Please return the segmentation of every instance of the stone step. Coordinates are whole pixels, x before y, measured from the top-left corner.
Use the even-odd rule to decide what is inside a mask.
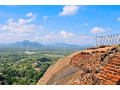
[[[108,67],[104,67],[103,71],[104,70],[108,70],[110,68]]]
[[[117,83],[120,79],[120,60],[118,59],[114,60],[116,59],[112,60],[112,62],[110,62],[110,63],[105,66],[107,67],[104,67],[103,71],[102,71],[98,74],[98,78],[103,81],[100,81],[103,83],[101,84],[108,85],[116,85]],[[117,56],[120,57],[120,55]]]
[[[110,71],[115,75],[114,73],[117,73],[115,74],[120,75],[120,69],[115,68],[105,67],[103,71],[108,72],[106,71],[110,72]]]
[[[107,80],[99,75],[98,73],[96,76],[96,78],[100,79],[100,80],[103,85],[109,85],[109,83],[105,81],[107,81]]]
[[[110,62],[110,64],[118,66],[120,66],[120,63],[116,62]]]
[[[112,60],[112,62],[116,62],[120,63],[120,60],[118,59],[116,60]]]
[[[106,72],[101,71],[103,72],[100,74],[110,73],[111,74],[120,76],[120,72],[116,72],[109,70],[103,70]]]
[[[115,75],[107,73],[106,74],[107,76],[118,80],[119,82],[120,76],[119,75]]]
[[[101,81],[103,85],[109,85],[107,82],[103,81]]]
[[[103,81],[110,85],[116,85],[116,83],[111,81],[112,80],[109,80],[103,79]]]
[[[120,57],[116,57],[116,59],[120,59]]]
[[[120,73],[120,69],[118,69],[117,72]]]
[[[115,83],[119,80],[113,78],[113,79],[110,80]]]
[[[112,80],[107,80],[107,84],[108,83],[111,85],[115,85],[117,84],[111,81]]]
[[[103,79],[101,81],[103,85],[115,85],[117,84],[109,80]]]
[[[116,69],[120,69],[120,66],[115,66]]]
[[[115,65],[109,64],[107,64],[107,67],[115,68]]]
[[[120,72],[116,72],[118,73],[115,75],[119,75],[120,77]]]
[[[104,70],[105,71],[107,72],[107,70],[114,71],[112,72],[117,72],[117,69],[109,67],[105,67]]]
[[[95,75],[98,79],[103,80],[103,83],[101,84],[108,85],[116,85],[115,81],[114,83],[113,81],[117,80],[116,79],[112,81],[111,82],[111,78],[108,78],[108,77],[104,75],[99,73],[100,74]],[[101,78],[101,76],[102,76],[102,77]],[[107,77],[107,78],[106,79],[106,77]]]
[[[108,80],[112,78],[111,77],[107,77],[104,72],[104,74],[99,73],[101,74],[99,74],[100,77]]]
[[[120,57],[120,54],[115,54],[117,55],[113,55],[116,57]]]
[[[118,73],[110,70],[107,70],[106,72],[111,74],[116,75]]]

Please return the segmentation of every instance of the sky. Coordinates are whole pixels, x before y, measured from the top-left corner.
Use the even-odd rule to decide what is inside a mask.
[[[120,6],[115,5],[82,5],[78,6],[72,5],[4,5],[0,5],[0,43],[13,43],[19,41],[27,40],[34,41],[38,42],[42,44],[61,43],[73,44],[78,45],[92,45],[94,40],[95,36],[104,35],[118,34],[120,31]]]

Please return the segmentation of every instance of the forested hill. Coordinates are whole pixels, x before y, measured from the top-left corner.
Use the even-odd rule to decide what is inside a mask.
[[[41,47],[43,45],[37,42],[33,42],[26,40],[25,40],[21,42],[12,43],[11,46],[22,47]]]

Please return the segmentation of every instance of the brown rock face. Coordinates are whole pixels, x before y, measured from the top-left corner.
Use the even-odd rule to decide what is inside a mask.
[[[120,55],[116,47],[117,46],[98,46],[93,48],[89,48],[86,50],[80,51],[68,56],[64,58],[59,59],[57,62],[50,66],[43,76],[38,82],[37,85],[116,85],[120,84]]]

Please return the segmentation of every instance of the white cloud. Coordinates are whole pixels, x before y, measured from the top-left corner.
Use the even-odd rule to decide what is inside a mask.
[[[80,35],[79,33],[79,35],[71,33],[72,32],[63,31],[63,30],[59,32],[50,32],[49,34],[43,33],[45,32],[41,33],[39,32],[35,33],[37,32],[33,33],[15,33],[11,32],[3,33],[0,34],[0,43],[8,43],[20,41],[26,40],[35,41],[39,42],[43,44],[50,43],[57,43],[55,42],[59,43],[64,42],[62,43],[75,44],[89,44],[90,41],[91,43],[91,37],[89,36],[83,35],[85,34]]]
[[[120,21],[120,17],[119,16],[118,21]]]
[[[19,24],[29,23],[35,20],[36,19],[36,15],[33,15],[32,18],[28,19],[21,19],[21,17],[18,21]]]
[[[13,18],[11,18],[7,20],[7,23],[13,22]]]
[[[70,6],[65,6],[63,7],[63,11],[59,13],[60,16],[73,15],[75,15],[77,12],[79,8],[79,6],[72,5]]]
[[[13,35],[13,33],[2,33],[1,32],[0,37],[1,40],[6,38],[7,39],[11,38],[9,37]]]
[[[64,39],[68,39],[73,37],[74,35],[74,34],[69,32],[63,31],[58,32],[60,33],[50,32],[50,34],[48,34],[42,37],[37,38],[39,37],[36,38],[38,39],[61,39],[59,38]]]
[[[17,42],[19,40],[20,42],[21,40],[28,39],[30,38],[31,39],[30,35],[29,34],[22,34],[22,33],[9,33],[8,31],[7,33],[2,33],[0,34],[0,43],[11,43],[11,42]],[[29,37],[29,38],[28,38]]]
[[[42,40],[53,39],[54,39],[58,37],[58,34],[53,33],[55,32],[50,32],[50,33],[44,36],[38,36],[38,35],[33,39],[37,40],[41,40],[40,39]]]
[[[44,16],[43,19],[44,17],[44,22],[46,22],[48,17],[49,16]]]
[[[73,36],[74,34],[73,33],[69,33],[65,31],[60,31],[60,36],[61,34],[63,38],[68,38]]]
[[[34,14],[32,12],[25,15],[28,17],[34,16],[33,15]]]
[[[33,16],[29,19],[23,19],[21,18],[17,20],[19,21],[16,22],[11,18],[7,20],[7,24],[6,25],[2,25],[0,28],[0,30],[7,30],[11,32],[21,33],[25,33],[34,31],[39,30],[43,30],[43,26],[37,26],[33,24],[27,24],[35,20],[36,16],[37,15],[31,15]]]
[[[44,36],[36,36],[34,39],[34,40],[39,42],[46,43],[46,42],[49,43],[53,43],[58,42],[58,43],[62,42],[72,44],[87,44],[91,42],[91,37],[89,36],[83,35],[79,35],[68,32],[61,30],[63,31],[57,32],[59,33],[51,32],[51,33]]]
[[[104,29],[100,27],[95,27],[89,32],[92,33],[100,33],[105,32],[105,29]]]

